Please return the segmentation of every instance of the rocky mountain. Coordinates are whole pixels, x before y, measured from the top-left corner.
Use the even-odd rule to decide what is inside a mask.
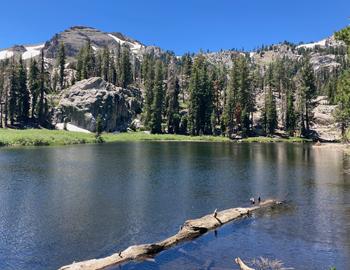
[[[74,26],[60,33],[56,34],[49,40],[43,44],[31,45],[26,46],[22,45],[16,45],[8,49],[0,50],[0,60],[11,58],[13,56],[20,56],[21,54],[24,60],[39,56],[41,50],[43,49],[45,58],[49,60],[56,57],[60,43],[63,42],[65,45],[67,58],[72,58],[76,56],[81,48],[89,41],[90,41],[94,50],[98,50],[107,47],[111,50],[115,49],[120,45],[128,46],[134,55],[140,57],[145,53],[154,53],[159,56],[162,52],[160,48],[153,46],[147,46],[136,40],[126,36],[118,32],[107,33],[91,27],[81,26]]]
[[[90,40],[92,46],[95,51],[102,48],[107,47],[111,50],[115,49],[119,45],[125,45],[129,46],[131,51],[135,54],[140,54],[146,48],[143,44],[120,33],[108,33],[100,31],[94,28],[79,26],[75,26],[60,33],[55,35],[50,41],[46,42],[44,49],[46,58],[55,58],[60,44],[62,41],[65,45],[67,57],[75,57],[78,53],[81,47],[85,44]]]
[[[249,54],[254,63],[260,66],[265,67],[269,65],[272,62],[285,57],[293,60],[297,60],[303,57],[307,54],[310,56],[310,60],[313,65],[315,71],[318,72],[325,69],[332,71],[339,67],[346,54],[346,48],[343,43],[335,40],[334,36],[330,37],[317,42],[297,45],[286,42],[279,44],[264,47],[256,51],[248,52],[233,50],[225,50],[218,52],[205,53],[207,60],[213,64],[222,64],[229,68],[232,68],[232,58],[238,54]]]
[[[66,53],[69,60],[76,57],[81,47],[90,41],[94,50],[98,50],[107,47],[112,51],[121,45],[125,45],[129,47],[133,55],[141,59],[144,54],[151,53],[160,56],[165,52],[158,47],[152,46],[148,46],[135,39],[126,36],[119,32],[104,32],[91,27],[81,26],[75,26],[56,34],[49,40],[43,44],[27,45],[16,45],[8,49],[0,50],[0,60],[2,60],[21,55],[24,60],[39,56],[42,49],[44,50],[44,55],[48,63],[52,63],[56,56],[61,42],[65,43]],[[246,52],[235,50],[224,50],[217,52],[206,53],[205,56],[210,63],[217,65],[224,65],[229,68],[232,66],[232,58],[238,54],[248,54],[257,65],[266,66],[277,59],[285,57],[295,60],[300,59],[307,52],[311,57],[311,63],[313,64],[315,71],[320,71],[324,69],[333,70],[340,66],[341,59],[340,55],[344,57],[345,53],[345,45],[338,41],[332,36],[321,41],[297,45],[285,42],[280,44],[272,45],[256,51]]]

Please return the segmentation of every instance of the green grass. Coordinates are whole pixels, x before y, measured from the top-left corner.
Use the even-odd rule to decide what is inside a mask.
[[[90,134],[75,132],[41,129],[29,129],[25,130],[5,129],[0,129],[0,146],[38,146],[59,145],[82,144],[97,143],[97,141],[94,134]],[[131,133],[107,134],[102,134],[102,140],[105,142],[132,141],[195,141],[218,142],[227,142],[230,140],[224,137],[204,136],[197,136],[199,137],[181,135],[163,134],[158,135],[154,134],[150,135],[143,132],[135,132]]]
[[[104,141],[108,142],[123,141],[194,141],[201,142],[199,141],[208,142],[231,142],[228,138],[220,136],[188,136],[184,135],[164,134],[149,134],[142,132],[132,132],[130,133],[109,134],[105,134],[101,137],[103,137]]]
[[[299,143],[308,142],[312,142],[312,140],[298,137],[291,137],[287,138],[275,137],[248,137],[250,138],[245,138],[241,140],[242,142],[253,143],[257,142],[258,143],[265,143],[282,142],[288,142]]]
[[[53,130],[39,129],[16,130],[14,129],[0,129],[0,146],[38,146],[84,144],[98,143],[94,134]],[[142,132],[133,132],[129,133],[110,134],[104,133],[101,137],[103,142],[120,142],[143,141],[183,141],[206,142],[232,142],[228,138],[220,136],[191,136],[167,134],[152,134],[152,135]],[[308,140],[297,138],[293,138],[285,139],[281,138],[259,137],[251,137],[238,141],[250,143],[256,142],[260,143],[283,142],[304,142]]]
[[[0,129],[0,146],[33,146],[56,145],[77,144],[92,143],[96,143],[96,139],[93,134],[89,134],[73,132],[53,130],[39,129],[28,129],[24,130],[6,129]]]

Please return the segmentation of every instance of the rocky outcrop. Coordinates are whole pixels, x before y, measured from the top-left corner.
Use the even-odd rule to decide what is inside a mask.
[[[313,119],[311,128],[315,133],[316,139],[319,139],[323,141],[328,141],[332,142],[341,140],[341,131],[334,117],[334,115],[337,105],[330,105],[328,102],[327,97],[323,96],[319,96],[315,101],[315,107],[313,111]]]
[[[328,100],[326,96],[319,96],[313,101],[314,107],[311,116],[311,135],[312,139],[317,140],[330,142],[341,141],[341,131],[334,117],[335,111],[337,107],[336,105],[331,105]],[[261,90],[256,96],[256,106],[257,110],[253,116],[253,124],[257,133],[260,135],[263,135],[263,131],[258,127],[262,127],[262,113],[264,106],[264,94]],[[278,113],[278,125],[280,128],[283,126],[282,115],[282,99],[275,93],[277,111]],[[283,130],[279,130],[279,133],[283,133]]]
[[[126,131],[135,116],[141,112],[142,99],[140,90],[135,88],[126,89],[115,86],[105,81],[101,78],[95,77],[77,83],[60,94],[60,101],[55,111],[55,115],[54,119],[56,123],[62,123],[66,118],[72,124],[81,128],[94,132],[96,129],[96,120],[99,115],[102,119],[103,130],[110,132],[121,131]]]
[[[296,61],[300,60],[307,54],[309,54],[311,63],[316,73],[326,70],[332,72],[341,66],[341,63],[344,59],[346,54],[346,50],[343,43],[334,39],[334,35],[328,38],[317,42],[299,45],[299,46],[286,42],[269,46],[263,50],[259,51],[253,51],[249,53],[252,60],[255,64],[261,67],[266,67],[273,62],[279,59],[286,58]],[[217,65],[223,65],[228,68],[232,68],[233,60],[239,54],[245,55],[247,52],[236,50],[222,50],[224,51],[205,53],[204,55],[210,63]]]

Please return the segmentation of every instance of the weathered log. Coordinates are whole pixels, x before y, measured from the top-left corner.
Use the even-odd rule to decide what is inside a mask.
[[[267,200],[257,205],[245,208],[234,208],[225,210],[208,215],[201,218],[186,221],[177,234],[157,243],[139,245],[131,246],[125,250],[104,258],[88,260],[61,267],[60,270],[96,270],[103,269],[130,261],[136,260],[140,260],[154,256],[162,251],[174,246],[184,241],[191,240],[209,231],[217,228],[229,222],[248,215],[252,212],[262,208],[265,208],[280,204],[282,203],[274,200],[273,200]]]
[[[240,270],[255,270],[255,269],[248,267],[239,257],[235,259],[236,264],[238,264],[240,268]]]

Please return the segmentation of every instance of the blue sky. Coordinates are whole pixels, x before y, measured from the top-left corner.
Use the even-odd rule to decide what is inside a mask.
[[[54,34],[74,25],[87,25],[106,31],[119,31],[148,45],[156,45],[174,51],[177,55],[188,51],[195,52],[201,49],[215,51],[215,50],[236,48],[252,49],[262,44],[270,44],[286,40],[293,42],[319,40],[330,35],[335,31],[350,24],[350,0],[344,0],[235,0],[124,0],[62,0],[58,1],[40,0],[14,0],[10,1],[2,1],[0,8],[0,48],[5,48],[17,44],[28,44],[42,42],[51,38]]]

